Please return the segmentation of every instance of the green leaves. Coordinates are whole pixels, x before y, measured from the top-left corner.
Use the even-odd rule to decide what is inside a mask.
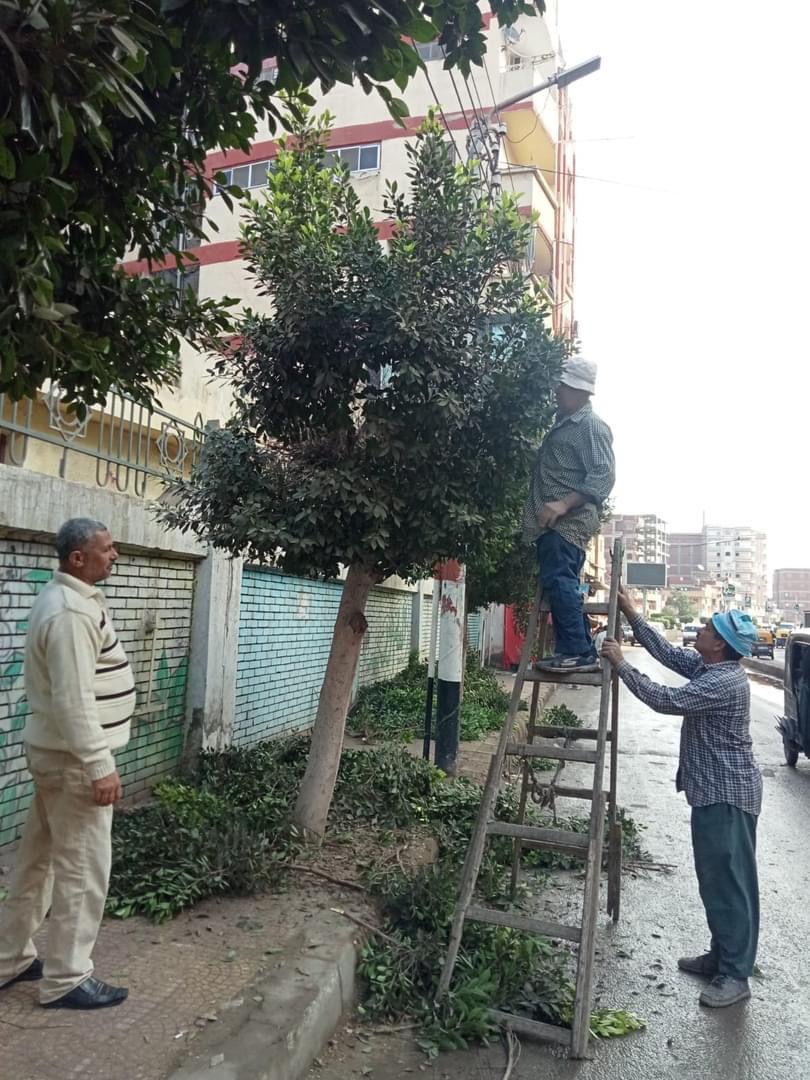
[[[398,222],[386,253],[344,170],[336,169],[324,151],[329,129],[324,119],[306,118],[294,126],[295,141],[282,139],[264,201],[251,204],[242,236],[249,266],[259,290],[275,298],[272,315],[248,312],[238,328],[239,347],[217,362],[216,373],[231,381],[238,404],[231,423],[208,440],[205,458],[191,484],[179,486],[163,520],[206,537],[218,546],[301,573],[337,574],[340,566],[355,563],[380,576],[422,574],[442,556],[470,557],[512,505],[515,487],[529,472],[532,440],[541,435],[552,415],[551,393],[566,346],[549,333],[544,305],[515,266],[526,248],[527,228],[507,195],[494,207],[483,199],[472,168],[455,166],[436,118],[429,119],[409,146],[409,191],[388,190],[382,209]]]

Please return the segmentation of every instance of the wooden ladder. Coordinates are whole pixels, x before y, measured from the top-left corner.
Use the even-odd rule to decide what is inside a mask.
[[[534,670],[532,664],[540,616],[550,609],[538,587],[505,722],[489,771],[465,862],[439,987],[440,998],[449,991],[465,924],[468,919],[578,943],[575,1002],[571,1030],[493,1009],[495,1019],[519,1033],[566,1045],[575,1059],[588,1056],[595,940],[604,849],[606,812],[608,817],[608,882],[607,911],[616,921],[619,917],[621,876],[621,832],[616,793],[618,741],[618,678],[605,661],[600,672],[551,673]],[[520,856],[522,849],[549,850],[582,858],[586,864],[581,922],[575,926],[486,907],[472,900],[488,836],[506,836],[514,838],[512,882],[514,891],[519,878]],[[548,789],[550,795],[591,801],[589,832],[525,825],[525,810],[532,782],[531,759],[541,757],[567,762],[582,762],[593,766],[592,786],[588,787],[559,787],[554,781],[537,787]],[[598,727],[591,729],[536,725],[540,683],[599,686],[601,690]],[[518,757],[524,762],[518,823],[495,821],[494,812],[507,757]],[[618,592],[624,555],[619,541],[613,546],[609,604],[584,604],[585,613],[608,615],[608,635],[619,638]],[[533,683],[527,742],[513,742],[512,735],[525,681]],[[546,615],[540,632],[539,655],[543,655],[548,623]],[[608,790],[603,787],[608,745],[611,765]],[[534,742],[535,736],[564,740],[563,744]],[[588,749],[571,743],[590,742]]]

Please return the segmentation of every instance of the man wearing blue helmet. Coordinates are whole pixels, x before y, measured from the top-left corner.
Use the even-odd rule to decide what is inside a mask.
[[[639,643],[663,665],[690,680],[682,687],[668,687],[655,683],[624,660],[618,642],[606,640],[601,655],[611,663],[630,692],[658,713],[683,716],[676,788],[683,791],[692,810],[691,827],[696,876],[711,935],[711,947],[706,954],[678,959],[679,969],[711,979],[699,998],[701,1004],[711,1007],[725,1007],[750,997],[749,979],[754,969],[759,929],[759,898],[756,859],[756,826],[762,798],[762,778],[753,755],[750,733],[750,693],[747,675],[739,661],[750,653],[758,631],[748,615],[736,610],[714,614],[698,634],[694,649],[673,647],[638,615],[626,592],[620,588],[619,603]]]

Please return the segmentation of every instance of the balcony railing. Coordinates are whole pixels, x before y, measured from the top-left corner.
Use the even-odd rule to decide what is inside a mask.
[[[169,481],[188,475],[199,460],[205,436],[205,426],[200,413],[191,421],[175,416],[157,407],[149,407],[122,393],[110,392],[104,405],[88,407],[83,417],[66,407],[56,383],[40,396],[16,402],[0,393],[0,436],[4,436],[2,462],[20,467],[25,465],[31,440],[59,448],[62,452],[57,474],[64,476],[68,453],[74,453],[95,459],[95,481],[100,486],[141,496],[146,493],[149,477]]]

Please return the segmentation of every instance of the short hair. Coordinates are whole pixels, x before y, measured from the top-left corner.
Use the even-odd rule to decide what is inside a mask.
[[[85,517],[71,518],[61,526],[54,540],[54,544],[59,560],[63,562],[67,560],[72,551],[82,550],[93,536],[100,532],[108,531],[107,526],[99,520]]]

